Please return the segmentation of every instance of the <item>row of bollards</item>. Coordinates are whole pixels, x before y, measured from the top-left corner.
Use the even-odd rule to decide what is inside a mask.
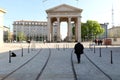
[[[69,45],[67,44],[63,44],[63,50],[67,49],[68,47],[69,49]],[[56,44],[55,47],[59,52],[60,49],[60,45],[58,44]]]
[[[12,57],[16,57],[16,55],[13,51],[9,50],[9,60],[8,58],[9,62],[10,63],[11,63],[11,59]],[[24,55],[23,48],[21,48],[21,57],[25,56]],[[28,46],[28,53],[30,53],[30,46]]]
[[[113,64],[113,53],[111,49],[110,54],[110,63]],[[101,48],[100,46],[99,49],[99,57],[102,57]],[[94,53],[96,53],[96,48],[94,44]]]

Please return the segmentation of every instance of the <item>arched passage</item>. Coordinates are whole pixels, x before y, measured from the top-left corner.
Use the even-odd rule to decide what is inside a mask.
[[[68,25],[67,22],[61,22],[60,27],[60,32],[62,40],[66,40],[65,39],[67,36],[68,29],[67,28]]]

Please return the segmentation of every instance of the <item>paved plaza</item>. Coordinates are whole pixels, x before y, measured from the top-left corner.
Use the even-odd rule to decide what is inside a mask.
[[[77,63],[76,55],[74,54],[73,49],[75,43],[45,43],[44,45],[43,43],[35,43],[35,44],[30,44],[29,52],[28,52],[28,46],[29,46],[29,44],[26,43],[14,43],[5,44],[0,46],[0,80],[76,80],[74,79],[73,71],[72,71],[72,66],[71,66],[71,54],[72,54],[72,59],[73,59],[74,68],[75,68],[76,74],[78,80],[119,80],[120,79],[120,46],[104,46],[104,45],[100,46],[97,45],[95,46],[93,45],[91,47],[89,46],[90,43],[86,42],[83,43],[84,47],[86,48],[84,49],[84,54],[81,56],[81,63],[79,64]],[[36,79],[37,75],[38,75],[44,65],[43,64],[46,62],[47,57],[49,56],[49,50],[51,54],[47,64],[43,72],[39,78],[39,79]],[[16,57],[11,57],[11,63],[9,63],[9,50],[13,51],[17,56]],[[113,56],[113,63],[111,64],[111,50],[113,54],[112,55]],[[9,75],[7,78],[3,79],[5,76],[12,72],[12,74]],[[30,60],[33,56],[35,56],[30,62],[27,61]],[[93,62],[92,64],[89,60],[90,59]],[[20,67],[21,65],[25,64],[23,67]],[[93,63],[96,64],[98,67],[95,66]],[[87,55],[87,57],[90,58],[88,59],[86,58],[86,55]],[[22,48],[23,48],[23,54],[22,54]],[[104,71],[104,73],[100,71],[100,70]],[[98,69],[99,66],[100,70]],[[15,69],[17,69],[16,72]],[[37,56],[35,56],[37,54]],[[17,68],[19,68],[18,70]],[[12,71],[14,71],[13,73]]]

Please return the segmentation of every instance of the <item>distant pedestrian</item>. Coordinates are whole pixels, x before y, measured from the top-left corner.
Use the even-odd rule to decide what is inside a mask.
[[[103,41],[101,39],[100,41],[100,45],[102,45]]]
[[[83,49],[84,51],[84,46],[79,42],[75,44],[74,49],[76,51],[74,51],[77,57],[78,63],[80,63],[81,54],[85,53],[84,52]]]
[[[99,43],[98,42],[97,38],[96,40],[95,38],[95,44]]]

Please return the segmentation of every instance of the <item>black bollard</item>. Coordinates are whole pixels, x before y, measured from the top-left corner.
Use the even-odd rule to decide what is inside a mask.
[[[58,51],[59,49],[59,44],[58,46]]]
[[[22,47],[21,57],[23,57],[23,49]]]
[[[9,51],[9,63],[11,63],[11,51]]]
[[[112,51],[111,49],[111,64],[113,64],[113,60]]]
[[[102,57],[101,52],[101,46],[99,49],[100,53],[99,57]]]
[[[106,43],[106,49],[108,47]]]
[[[95,44],[94,46],[94,54],[95,52]]]
[[[29,45],[28,48],[28,54],[30,52],[29,49]]]

